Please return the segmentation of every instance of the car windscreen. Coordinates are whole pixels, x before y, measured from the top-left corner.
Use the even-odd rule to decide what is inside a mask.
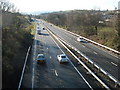
[[[84,38],[79,38],[82,39]]]
[[[44,58],[44,56],[40,56],[37,58]]]
[[[66,58],[66,56],[61,56],[62,58]]]

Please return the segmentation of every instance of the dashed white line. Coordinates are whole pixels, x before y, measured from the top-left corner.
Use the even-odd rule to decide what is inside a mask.
[[[94,54],[97,54],[95,51]]]
[[[108,51],[103,49],[102,47],[102,49],[99,47],[92,44],[89,45],[92,45],[94,47],[98,48],[97,49],[102,51],[116,58],[120,58],[119,57],[114,55]]]
[[[84,45],[81,46],[86,47]]]
[[[113,62],[110,63],[116,66],[118,65]]]
[[[116,56],[114,56],[117,58],[120,58]]]
[[[51,55],[50,58],[51,60]]]
[[[56,70],[55,71],[55,75],[58,76],[58,74]]]

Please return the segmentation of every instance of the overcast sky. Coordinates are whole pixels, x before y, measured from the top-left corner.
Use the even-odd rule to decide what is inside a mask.
[[[8,0],[9,2],[14,3],[17,8],[20,9],[20,12],[28,12],[43,11],[63,11],[67,10],[82,9],[89,9],[89,10],[93,9],[108,10],[106,9],[112,10],[116,8],[114,7],[118,7],[118,3],[120,0]]]

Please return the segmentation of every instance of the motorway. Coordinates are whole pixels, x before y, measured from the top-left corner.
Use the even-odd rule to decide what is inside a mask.
[[[94,78],[87,74],[82,66],[83,65],[78,65],[76,60],[72,57],[72,55],[67,52],[64,47],[61,46],[59,42],[50,35],[47,30],[42,30],[40,35],[36,33],[35,36],[35,37],[31,59],[28,61],[30,62],[28,66],[29,68],[26,72],[24,76],[23,83],[24,88],[100,88],[101,86]],[[68,56],[68,57],[70,61],[67,63],[60,64],[57,59],[57,55],[64,53]],[[44,64],[39,64],[36,62],[36,58],[39,53],[40,55],[40,53],[44,54],[46,59],[46,63]],[[42,27],[44,26],[40,25],[41,28],[44,28]]]
[[[118,66],[119,67],[118,63],[120,62],[119,60],[120,60],[119,56],[116,56],[112,55],[106,51],[101,49],[101,48],[98,47],[90,43],[85,43],[79,42],[77,41],[77,37],[73,35],[68,32],[64,31],[64,30],[53,25],[51,26],[52,25],[46,22],[44,22],[44,25],[48,27],[52,32],[61,38],[69,43],[73,46],[75,47],[85,55],[100,66],[102,68],[106,71],[108,72],[117,79],[118,79],[119,74],[119,70]]]

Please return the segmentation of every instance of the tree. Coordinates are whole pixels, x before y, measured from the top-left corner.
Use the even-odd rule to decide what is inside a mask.
[[[17,12],[18,11],[14,4],[12,4],[9,2],[5,0],[1,0],[0,3],[0,11],[1,9],[4,13],[5,11],[8,12]]]

